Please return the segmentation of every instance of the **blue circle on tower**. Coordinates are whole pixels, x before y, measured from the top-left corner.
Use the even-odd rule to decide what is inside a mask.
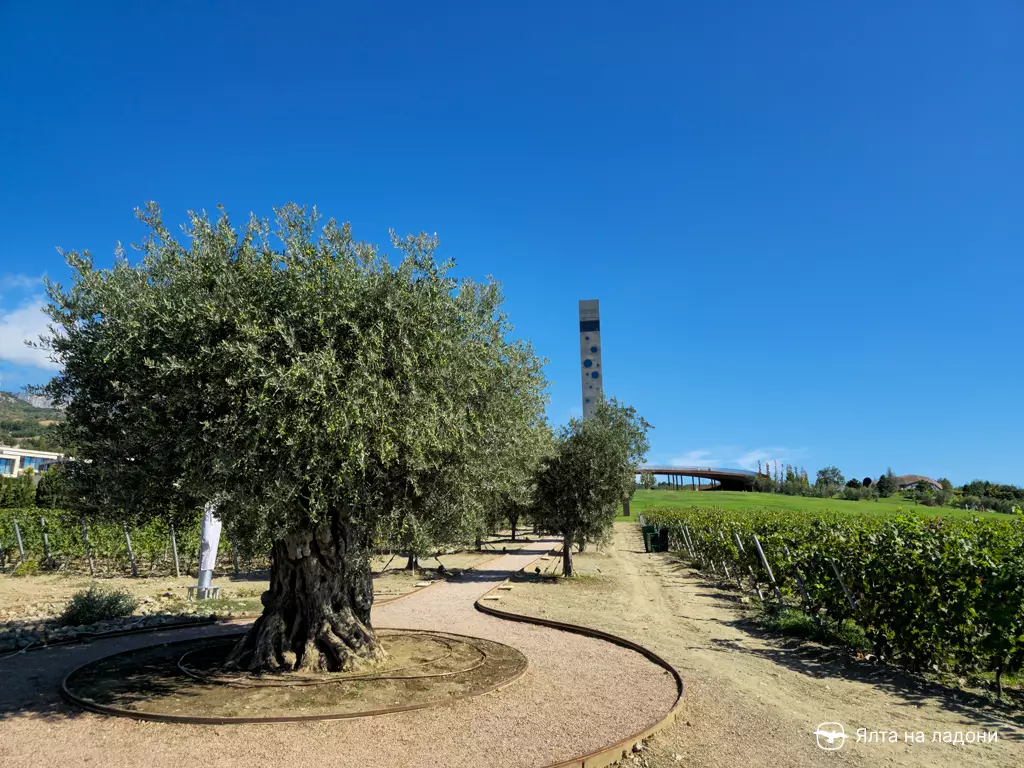
[[[584,360],[583,365],[585,368],[589,368],[593,366],[593,362],[591,359],[588,359]]]
[[[599,373],[597,371],[593,371],[591,374],[591,377],[595,379],[599,377]]]
[[[593,353],[597,353],[598,349],[597,346],[591,346],[590,350],[592,354]]]

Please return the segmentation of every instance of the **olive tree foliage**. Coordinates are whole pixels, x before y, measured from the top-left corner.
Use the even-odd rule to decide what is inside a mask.
[[[372,588],[369,558],[376,535],[414,526],[435,544],[461,539],[475,524],[474,489],[488,462],[501,462],[503,454],[486,450],[505,437],[532,429],[544,407],[546,386],[538,359],[528,344],[511,340],[499,284],[451,277],[452,262],[437,262],[435,236],[392,236],[395,257],[352,237],[351,228],[292,204],[276,210],[275,224],[253,217],[239,229],[224,215],[191,214],[180,241],[166,228],[154,203],[138,213],[148,230],[133,264],[119,247],[113,267],[99,270],[88,252],[65,255],[75,278],[68,288],[48,282],[52,334],[42,341],[63,369],[45,390],[68,414],[61,431],[83,482],[74,485],[78,502],[119,515],[145,516],[217,501],[219,515],[235,536],[262,543],[271,551],[272,571],[264,612],[228,660],[238,667],[327,671],[350,669],[383,655],[370,623]]]
[[[598,404],[590,418],[572,420],[558,432],[554,454],[543,463],[538,475],[535,512],[542,529],[560,534],[563,540],[563,574],[572,576],[572,544],[579,541],[604,539],[611,529],[618,506],[633,490],[638,469],[645,459],[649,444],[646,432],[652,427],[634,409],[612,400]]]
[[[494,472],[490,472],[486,478],[481,478],[480,487],[483,492],[479,500],[489,512],[485,511],[482,517],[485,525],[483,533],[492,533],[500,527],[508,525],[513,542],[523,519],[531,514],[536,496],[538,472],[544,460],[553,454],[555,447],[554,433],[546,420],[538,419],[531,425],[531,429],[521,431],[515,435],[509,435],[509,439],[500,449],[504,457]]]
[[[518,350],[506,350],[506,366],[491,368],[487,382],[488,398],[479,403],[480,435],[456,462],[455,456],[443,471],[460,473],[463,479],[461,483],[434,483],[424,488],[422,503],[425,509],[454,509],[459,511],[455,525],[447,521],[443,530],[438,530],[438,522],[448,519],[442,514],[405,514],[398,538],[401,548],[409,554],[409,567],[415,567],[418,558],[449,545],[480,544],[482,537],[495,531],[531,503],[537,466],[551,443],[551,431],[543,415],[547,398],[539,361],[526,346]]]

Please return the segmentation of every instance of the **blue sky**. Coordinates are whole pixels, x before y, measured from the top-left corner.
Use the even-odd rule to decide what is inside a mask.
[[[171,224],[184,221],[185,211],[224,204],[237,220],[288,201],[315,204],[326,214],[352,222],[357,237],[385,244],[388,230],[437,232],[461,274],[493,274],[504,283],[511,319],[549,361],[554,422],[579,413],[577,299],[601,299],[606,391],[636,406],[653,424],[651,462],[751,467],[759,457],[874,476],[886,468],[965,481],[978,477],[1024,484],[1022,310],[1024,219],[1024,6],[1012,0],[981,3],[470,3],[327,4],[296,10],[279,3],[7,3],[0,7],[0,104],[0,372],[5,390],[44,381],[52,372],[19,341],[40,331],[41,276],[67,277],[55,247],[90,249],[105,263],[117,242],[139,238],[132,208],[154,198]]]

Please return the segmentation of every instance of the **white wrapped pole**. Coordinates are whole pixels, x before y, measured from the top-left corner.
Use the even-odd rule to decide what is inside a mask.
[[[199,569],[198,596],[202,599],[205,595],[203,589],[212,586],[212,577],[218,551],[221,528],[221,521],[215,516],[216,506],[215,502],[207,502],[204,508],[204,514],[202,522],[201,544],[199,562]]]

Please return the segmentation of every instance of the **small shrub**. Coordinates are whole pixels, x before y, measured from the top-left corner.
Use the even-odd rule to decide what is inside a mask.
[[[870,486],[862,486],[858,491],[860,500],[877,500],[878,496],[878,493],[876,489]]]
[[[59,619],[64,626],[84,625],[114,619],[122,618],[132,615],[138,603],[137,599],[126,591],[106,589],[93,585],[88,589],[75,593]]]
[[[861,499],[861,489],[856,487],[849,487],[844,488],[841,497],[846,500],[850,500],[855,501]]]
[[[798,609],[770,604],[764,604],[756,621],[762,626],[785,635],[814,640],[825,644],[839,646],[861,651],[870,649],[870,644],[861,628],[850,619],[838,622],[828,617],[822,617],[820,625],[809,615]]]
[[[16,566],[12,574],[14,577],[24,577],[37,575],[40,569],[39,562],[34,559],[26,559],[25,561]]]

